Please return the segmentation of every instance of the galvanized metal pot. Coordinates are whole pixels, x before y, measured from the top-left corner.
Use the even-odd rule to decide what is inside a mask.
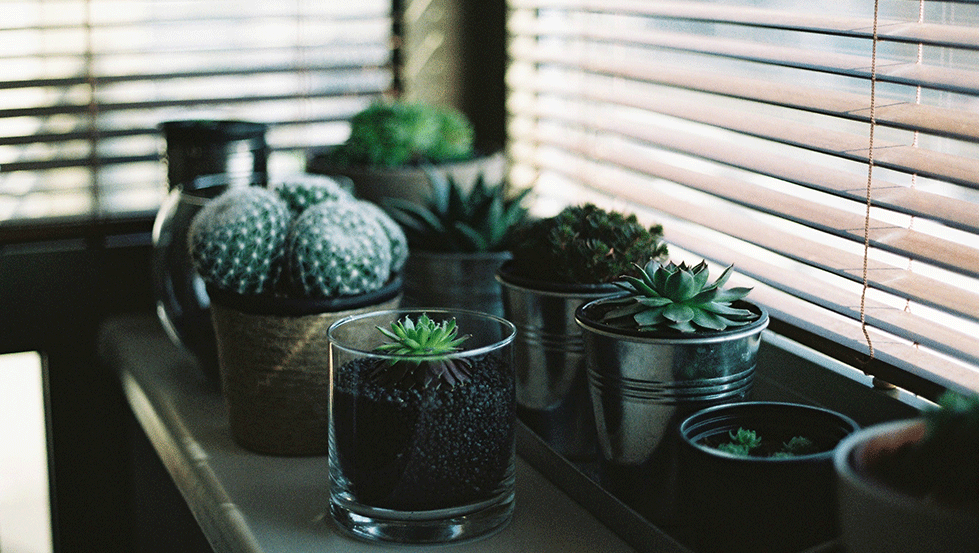
[[[581,329],[574,321],[575,310],[588,301],[613,294],[620,289],[612,284],[581,285],[561,284],[524,278],[512,273],[510,263],[505,263],[496,274],[502,286],[504,316],[516,326],[518,331],[514,346],[515,365],[517,374],[517,416],[558,453],[572,460],[593,460],[596,456],[594,416],[585,373],[584,343]]]
[[[437,307],[466,309],[490,314],[500,317],[504,316],[501,287],[495,276],[497,271],[504,262],[511,258],[510,252],[437,252],[412,249],[403,271],[404,285],[403,307]]]
[[[697,410],[717,404],[745,400],[752,388],[761,333],[768,325],[768,313],[759,306],[742,301],[738,307],[750,309],[758,314],[758,319],[746,326],[717,332],[687,334],[642,332],[614,327],[600,322],[608,297],[586,303],[577,309],[574,318],[583,331],[588,381],[595,417],[598,442],[603,464],[603,477],[608,485],[627,494],[626,500],[653,518],[665,524],[676,490],[676,428],[682,419]],[[646,504],[651,499],[663,499],[657,504]]]

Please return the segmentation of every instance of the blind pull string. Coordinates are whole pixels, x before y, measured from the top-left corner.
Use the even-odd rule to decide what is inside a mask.
[[[874,7],[872,50],[870,84],[870,119],[868,161],[868,171],[866,187],[866,205],[864,227],[864,246],[862,270],[862,288],[860,300],[860,316],[861,328],[869,350],[868,364],[875,356],[874,346],[866,323],[866,298],[869,287],[869,256],[874,158],[874,136],[876,124],[876,105],[875,101],[877,74],[877,55],[879,8],[879,0],[874,0]]]

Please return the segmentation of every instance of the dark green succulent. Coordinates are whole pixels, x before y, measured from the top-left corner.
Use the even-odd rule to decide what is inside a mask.
[[[728,433],[730,441],[722,443],[717,446],[718,450],[735,455],[742,456],[749,456],[751,451],[759,447],[762,443],[762,439],[758,437],[755,431],[739,428],[737,432],[731,431]]]
[[[329,152],[321,154],[328,165],[341,166],[368,165],[391,167],[420,163],[439,163],[449,161],[467,159],[473,156],[474,129],[465,115],[451,107],[397,101],[379,102],[372,104],[351,118],[351,134],[347,141]]]
[[[518,228],[514,237],[512,270],[515,275],[558,283],[579,284],[597,284],[613,282],[624,274],[636,274],[636,266],[641,266],[651,259],[665,259],[668,247],[663,240],[663,229],[661,225],[644,227],[634,214],[627,215],[614,211],[606,211],[592,204],[578,206],[569,206],[553,217],[529,221]]]
[[[687,333],[702,331],[714,331],[745,325],[757,319],[758,315],[750,310],[733,307],[731,303],[743,299],[750,292],[751,288],[722,288],[730,276],[732,266],[727,267],[714,283],[708,283],[709,274],[705,260],[690,268],[684,262],[676,266],[672,261],[664,265],[654,259],[639,269],[639,277],[627,276],[615,283],[629,293],[607,301],[613,308],[603,314],[603,323],[646,331],[669,328]]]
[[[472,362],[467,359],[450,357],[469,336],[457,336],[458,331],[455,319],[450,319],[437,323],[424,313],[415,321],[407,316],[400,321],[394,321],[390,329],[376,327],[390,341],[375,348],[378,353],[390,354],[397,357],[380,362],[367,376],[382,384],[407,389],[415,387],[446,386],[451,387],[468,382],[471,377]]]
[[[509,194],[505,181],[489,186],[481,173],[477,176],[470,192],[466,193],[453,177],[427,170],[431,191],[428,202],[424,205],[400,198],[385,198],[384,205],[389,213],[403,228],[411,247],[426,251],[461,252],[479,252],[502,251],[508,248],[514,229],[527,217],[527,208],[521,204],[532,189],[528,188],[513,195]]]

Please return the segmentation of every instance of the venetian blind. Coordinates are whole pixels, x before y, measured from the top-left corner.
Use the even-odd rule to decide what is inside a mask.
[[[635,211],[663,225],[675,256],[693,261],[704,257],[720,266],[734,263],[743,283],[756,286],[752,299],[767,306],[776,321],[846,347],[856,365],[871,371],[886,364],[891,382],[905,377],[941,388],[979,390],[979,7],[976,3],[900,0],[879,0],[849,0],[816,4],[799,0],[509,0],[508,130],[515,183],[536,186],[542,197],[560,203],[589,200]]]
[[[392,28],[390,0],[335,2],[304,0],[4,0],[0,12],[0,226],[36,221],[95,220],[156,210],[165,191],[165,172],[159,160],[163,145],[159,124],[168,120],[193,118],[238,119],[268,123],[267,139],[271,148],[270,169],[301,170],[305,148],[339,143],[346,138],[349,117],[392,86]]]

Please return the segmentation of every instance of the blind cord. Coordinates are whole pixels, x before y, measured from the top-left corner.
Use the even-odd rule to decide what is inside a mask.
[[[872,52],[870,82],[871,86],[870,95],[870,121],[868,159],[868,171],[866,187],[866,205],[864,227],[864,247],[862,269],[862,288],[860,300],[860,315],[861,329],[868,346],[869,352],[868,362],[874,359],[875,353],[873,342],[870,336],[866,320],[866,298],[869,287],[869,255],[874,161],[874,138],[876,123],[876,105],[875,101],[877,74],[877,55],[879,8],[879,0],[875,0],[874,5]]]

